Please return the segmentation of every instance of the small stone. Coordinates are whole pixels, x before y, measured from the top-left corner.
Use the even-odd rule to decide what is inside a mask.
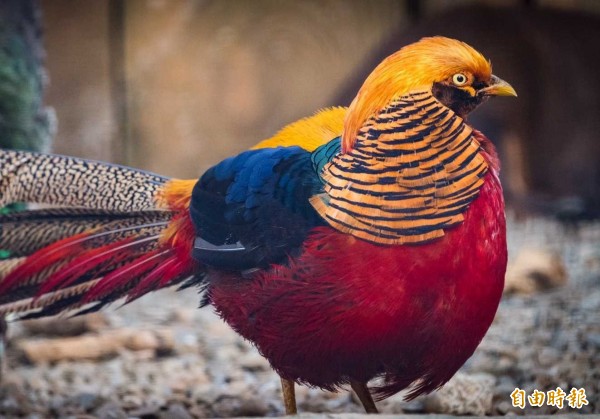
[[[177,308],[172,312],[169,320],[172,322],[186,324],[184,325],[189,325],[193,323],[194,318],[196,309],[186,308]]]
[[[176,403],[169,406],[168,410],[164,413],[163,418],[166,419],[193,419],[193,418],[185,407],[181,404]]]
[[[95,332],[109,327],[109,321],[104,313],[94,313],[84,316],[65,318],[64,317],[39,319],[33,320],[23,321],[22,325],[29,334],[52,337],[59,337],[78,336],[88,332]]]
[[[144,349],[137,351],[133,352],[132,357],[134,359],[137,361],[144,361],[151,360],[156,358],[156,350],[154,349]]]
[[[10,416],[15,416],[23,414],[20,404],[15,397],[11,396],[3,397],[0,401],[0,414]]]
[[[110,401],[103,404],[97,409],[93,413],[100,419],[126,419],[129,417],[122,408],[118,404],[113,401]]]
[[[540,291],[546,290],[562,286],[567,282],[567,276],[566,269],[560,257],[552,252],[535,248],[524,248],[519,251],[516,257],[509,265],[506,272],[504,292],[509,293],[516,293],[530,295]]]
[[[65,398],[61,395],[56,395],[51,398],[50,403],[50,409],[54,411],[58,412],[64,407],[65,403]]]
[[[511,403],[507,401],[502,401],[497,404],[497,408],[498,412],[504,415],[510,411],[512,407]]]
[[[188,332],[184,332],[176,335],[175,337],[176,341],[175,340],[177,352],[181,354],[187,353],[196,354],[198,351],[199,343],[197,334]]]
[[[137,418],[146,419],[156,419],[161,416],[160,407],[153,405],[146,405],[139,408],[132,410],[128,412],[128,416]]]
[[[122,402],[123,406],[127,409],[133,409],[138,408],[144,404],[142,396],[138,394],[127,394],[122,397]]]
[[[439,390],[426,397],[424,401],[425,407],[425,411],[429,413],[439,413],[461,415],[475,415],[482,416],[491,412],[492,408],[493,391],[495,382],[495,378],[488,374],[481,374],[469,375],[459,372],[443,387]]]
[[[549,367],[556,364],[560,361],[560,354],[557,350],[550,347],[545,347],[540,350],[538,357],[538,361],[541,367]]]
[[[425,406],[423,401],[419,399],[415,400],[412,400],[408,402],[404,402],[401,406],[401,410],[397,412],[392,412],[395,413],[401,413],[412,414],[421,413],[425,412]]]
[[[84,411],[89,412],[99,406],[104,400],[97,394],[85,392],[83,392],[76,395],[72,398],[70,402],[74,404]]]
[[[265,400],[257,394],[251,394],[251,395],[244,397],[240,406],[239,416],[257,417],[261,417],[266,415],[268,411],[268,406]]]
[[[214,416],[223,417],[231,417],[242,416],[238,413],[240,412],[241,400],[235,397],[220,397],[213,403],[211,407],[214,413]]]
[[[265,358],[261,356],[256,352],[253,351],[246,354],[239,358],[239,365],[243,368],[248,371],[254,372],[259,371],[265,371],[269,369],[269,365]]]
[[[600,333],[591,333],[587,335],[587,340],[589,343],[591,345],[598,349],[600,349]]]
[[[203,404],[213,404],[219,396],[217,391],[214,386],[208,385],[203,385],[196,388],[192,389],[191,394],[192,399],[197,402]]]
[[[5,414],[8,417],[26,414],[32,410],[33,410],[27,397],[27,392],[22,387],[11,380],[7,379],[0,387],[0,417],[4,417]]]
[[[203,418],[210,417],[211,415],[210,410],[207,405],[201,404],[196,404],[198,405],[193,405],[189,410],[189,414],[196,418]]]

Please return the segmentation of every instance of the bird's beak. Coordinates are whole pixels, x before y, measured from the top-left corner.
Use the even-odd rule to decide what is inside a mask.
[[[488,96],[510,96],[517,97],[517,94],[515,90],[510,84],[496,76],[492,74],[490,85],[487,87],[480,89],[479,93]]]

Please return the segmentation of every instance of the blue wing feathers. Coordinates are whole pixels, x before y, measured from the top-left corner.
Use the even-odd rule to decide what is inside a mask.
[[[310,153],[299,147],[280,147],[246,151],[232,158],[225,160],[207,171],[194,188],[190,210],[197,235],[214,246],[229,246],[239,242],[241,255],[227,250],[231,257],[217,256],[214,250],[196,256],[205,264],[223,267],[235,266],[241,269],[245,269],[283,262],[288,256],[298,250],[311,228],[325,223],[309,203],[309,198],[322,191],[322,184],[313,166]]]

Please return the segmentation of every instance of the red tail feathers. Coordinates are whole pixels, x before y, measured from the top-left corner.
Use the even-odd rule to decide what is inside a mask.
[[[115,214],[110,223],[55,242],[29,255],[0,281],[0,314],[13,313],[25,314],[29,317],[39,317],[67,310],[79,309],[92,304],[92,311],[125,296],[127,303],[149,292],[179,283],[195,273],[196,266],[191,256],[194,234],[194,229],[188,214],[188,209],[193,183],[188,181],[171,181],[165,185],[158,202],[165,210],[136,213]],[[69,211],[69,217],[77,217],[77,211]],[[87,209],[82,217],[90,217]],[[85,311],[90,311],[90,307],[85,307]]]

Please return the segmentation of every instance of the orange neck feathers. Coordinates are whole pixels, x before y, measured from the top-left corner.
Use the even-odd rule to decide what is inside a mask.
[[[347,152],[353,148],[359,130],[369,118],[375,115],[380,111],[391,101],[412,91],[419,90],[430,90],[433,84],[449,78],[455,73],[467,71],[477,78],[488,79],[491,75],[491,64],[477,51],[463,42],[443,37],[422,38],[416,43],[406,46],[380,63],[368,77],[350,106],[344,122],[344,130],[342,140],[342,152]]]

